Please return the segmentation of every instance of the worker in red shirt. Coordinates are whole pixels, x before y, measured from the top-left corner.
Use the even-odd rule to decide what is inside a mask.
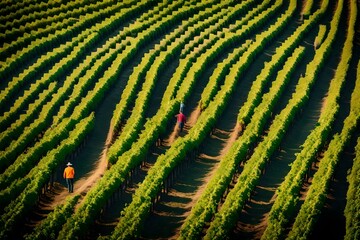
[[[180,129],[180,132],[182,132],[184,125],[186,122],[186,117],[180,110],[180,113],[176,115],[178,125]]]
[[[65,179],[68,187],[68,191],[71,193],[73,192],[73,188],[74,178],[75,173],[74,168],[73,168],[71,163],[69,162],[68,161],[67,166],[64,170],[63,176]]]

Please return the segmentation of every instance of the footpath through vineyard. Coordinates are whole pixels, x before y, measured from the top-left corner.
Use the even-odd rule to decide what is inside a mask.
[[[349,0],[330,1],[264,0],[225,1],[209,0],[117,1],[113,0],[44,2],[25,0],[21,2],[1,1],[0,6],[0,79],[0,214],[0,239],[250,239],[315,238],[323,237],[324,226],[331,236],[341,239],[346,235],[349,240],[358,233],[359,196],[356,192],[359,147],[354,148],[359,138],[359,103],[360,57],[359,36],[355,29],[359,29],[359,3]],[[68,192],[62,174],[67,161],[73,162],[76,174],[74,194]],[[185,103],[184,113],[188,119],[181,133],[176,122],[181,102]]]

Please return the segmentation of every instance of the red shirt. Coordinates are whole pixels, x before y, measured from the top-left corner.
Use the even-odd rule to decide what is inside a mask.
[[[180,122],[185,123],[186,122],[186,118],[184,114],[183,113],[179,113],[177,116],[177,121]]]

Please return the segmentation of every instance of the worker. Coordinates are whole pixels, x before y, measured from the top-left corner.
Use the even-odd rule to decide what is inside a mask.
[[[176,115],[177,121],[177,123],[180,129],[180,132],[184,131],[183,130],[184,125],[186,122],[186,117],[182,112],[178,112],[180,113]]]
[[[69,163],[68,161],[67,166],[64,170],[63,177],[65,178],[68,188],[68,192],[71,193],[73,192],[73,187],[74,181],[75,171],[70,162]]]

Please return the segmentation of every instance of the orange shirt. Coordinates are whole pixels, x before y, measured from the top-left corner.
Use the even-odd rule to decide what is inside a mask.
[[[63,178],[74,178],[75,172],[73,167],[68,166],[68,167],[65,168],[63,176],[65,177]]]

